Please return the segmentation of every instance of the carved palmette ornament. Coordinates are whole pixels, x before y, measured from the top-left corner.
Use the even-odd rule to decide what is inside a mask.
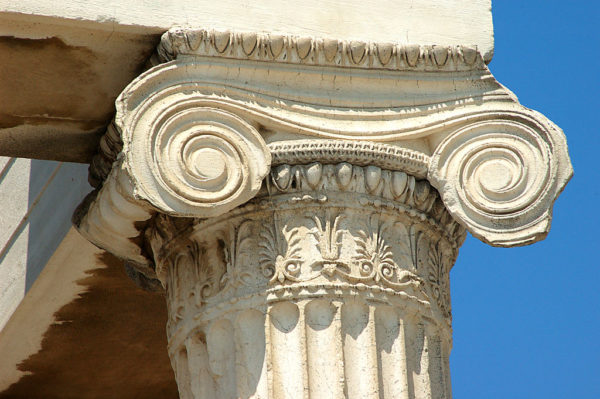
[[[338,290],[356,290],[378,298],[408,298],[426,312],[438,312],[443,319],[450,320],[448,273],[465,234],[464,229],[445,214],[439,196],[426,182],[400,172],[397,176],[391,171],[348,164],[328,165],[314,163],[309,165],[281,165],[269,176],[267,185],[254,200],[225,215],[207,219],[184,219],[161,215],[151,220],[148,235],[155,258],[157,275],[168,293],[176,289],[179,296],[171,298],[173,309],[189,309],[190,315],[216,311],[227,303],[241,303],[246,300],[261,301],[264,295],[275,298],[297,291],[334,293]],[[171,319],[172,327],[176,331],[177,319]],[[318,192],[327,192],[324,198]]]
[[[287,387],[302,378],[302,371],[284,376],[285,367],[314,372],[316,360],[325,347],[335,349],[343,358],[332,361],[327,370],[337,373],[339,381],[335,397],[344,397],[345,378],[352,383],[358,393],[347,397],[367,397],[361,392],[364,382],[356,382],[356,364],[377,374],[379,369],[392,373],[420,366],[421,373],[407,374],[406,378],[438,396],[450,381],[442,378],[451,343],[450,334],[449,272],[465,234],[465,230],[447,215],[438,193],[424,180],[403,172],[347,163],[325,164],[314,162],[306,165],[279,165],[273,169],[261,191],[249,202],[223,215],[202,219],[158,215],[149,222],[148,234],[157,267],[157,273],[166,289],[170,317],[167,328],[169,349],[183,397],[233,397],[240,392],[248,392],[242,397],[280,398],[280,386]],[[316,387],[308,379],[314,397],[330,397],[330,387]],[[249,369],[259,371],[249,386],[245,381]],[[407,389],[398,387],[383,396],[393,398]],[[237,392],[221,395],[233,386]],[[279,359],[284,357],[286,362],[283,368]],[[399,386],[408,386],[409,382],[398,382]]]

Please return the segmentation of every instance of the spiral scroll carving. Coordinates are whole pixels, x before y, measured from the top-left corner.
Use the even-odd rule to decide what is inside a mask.
[[[445,204],[453,216],[475,236],[493,245],[504,246],[524,245],[543,239],[549,229],[552,203],[570,176],[564,161],[566,151],[547,129],[530,121],[508,120],[492,120],[474,123],[448,136],[438,147],[433,157],[429,174],[430,181],[440,191]]]
[[[270,153],[256,129],[234,114],[207,106],[194,96],[175,92],[166,94],[158,93],[131,126],[127,145],[132,146],[128,153],[131,175],[139,181],[137,195],[150,203],[159,210],[176,216],[207,217],[217,216],[251,199],[259,190],[262,180],[268,173],[270,166]]]

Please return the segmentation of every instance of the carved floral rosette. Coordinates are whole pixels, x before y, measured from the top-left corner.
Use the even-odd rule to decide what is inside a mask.
[[[449,380],[446,361],[451,347],[449,273],[466,232],[446,212],[436,191],[426,182],[400,171],[392,171],[373,166],[361,167],[342,162],[337,164],[280,165],[275,167],[256,198],[223,216],[209,219],[180,219],[162,215],[156,218],[146,233],[155,255],[158,276],[166,287],[169,314],[168,331],[171,355],[177,373],[190,373],[190,367],[203,368],[194,371],[217,397],[284,397],[277,389],[308,389],[313,397],[327,394],[363,397],[381,377],[362,375],[353,361],[392,374],[401,369],[399,362],[409,363],[414,373],[386,386],[384,397],[397,397],[403,391],[437,391],[449,396]],[[338,342],[346,359],[338,364],[335,356],[322,363],[314,357],[321,351],[332,351],[331,342]],[[340,377],[337,385],[326,384],[319,375],[330,368]],[[266,375],[251,375],[235,367],[254,367]],[[224,349],[236,360],[229,366],[223,366]],[[256,355],[261,343],[243,343],[255,339],[264,342],[266,353]],[[369,354],[367,343],[370,339],[380,348]],[[284,377],[293,369],[307,378]],[[297,347],[297,352],[290,353],[278,345]],[[264,368],[262,362],[271,362],[273,369]],[[189,386],[189,396],[196,392],[200,389]],[[417,358],[426,363],[413,364]]]

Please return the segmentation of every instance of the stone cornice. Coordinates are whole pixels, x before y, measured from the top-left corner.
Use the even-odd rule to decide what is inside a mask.
[[[180,56],[196,56],[219,57],[244,60],[308,65],[376,69],[419,71],[454,71],[478,69],[485,69],[485,64],[477,48],[468,46],[428,46],[341,40],[330,38],[304,37],[252,32],[236,32],[186,28],[173,28],[163,35],[157,51],[160,61],[165,62],[176,59]]]

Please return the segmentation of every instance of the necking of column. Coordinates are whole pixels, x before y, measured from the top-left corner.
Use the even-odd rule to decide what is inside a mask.
[[[161,214],[154,221],[148,235],[156,252],[157,275],[164,276],[170,317],[168,327],[170,353],[183,398],[451,398],[448,359],[451,346],[449,272],[466,231],[449,217],[435,190],[426,182],[400,171],[383,170],[375,166],[358,166],[343,162],[336,164],[276,165],[256,198],[223,216],[210,219],[177,220]]]

